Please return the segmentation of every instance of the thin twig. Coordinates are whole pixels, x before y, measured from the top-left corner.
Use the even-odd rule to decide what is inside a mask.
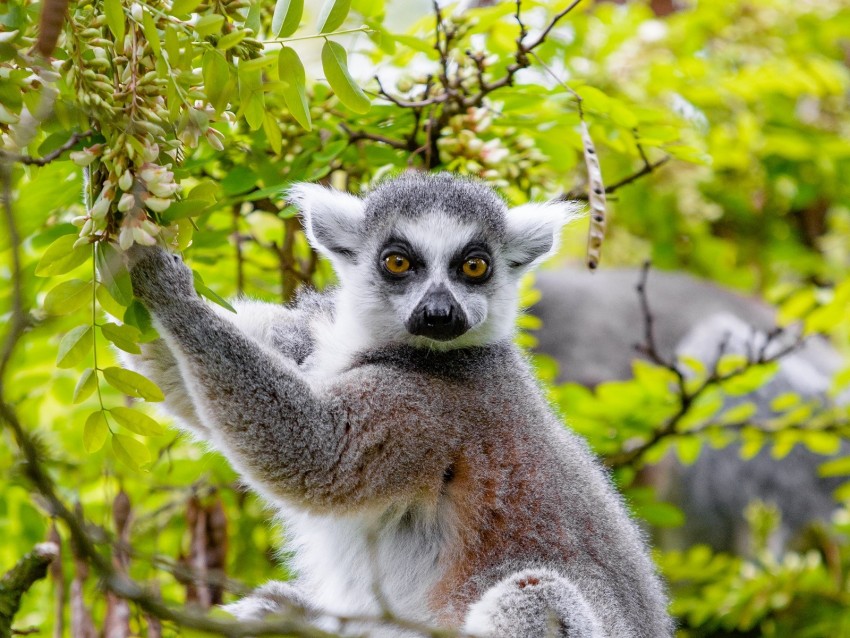
[[[41,158],[37,158],[25,155],[21,155],[0,151],[0,159],[8,161],[21,163],[26,165],[43,166],[59,158],[63,153],[72,148],[80,141],[91,136],[94,132],[93,128],[81,133],[73,133],[67,141],[62,145]]]
[[[721,340],[713,367],[704,380],[695,387],[689,389],[686,377],[675,360],[667,360],[659,351],[654,333],[654,317],[648,300],[647,285],[649,262],[645,262],[636,289],[639,299],[644,328],[644,343],[634,346],[637,350],[646,356],[653,362],[671,372],[676,377],[679,406],[674,414],[661,425],[650,433],[648,437],[636,445],[606,458],[605,463],[608,467],[616,468],[638,464],[647,452],[664,439],[681,434],[677,429],[684,418],[690,411],[696,400],[712,387],[720,386],[724,383],[742,375],[753,367],[776,362],[801,346],[806,339],[800,334],[789,344],[772,353],[768,354],[770,348],[786,331],[782,328],[777,328],[767,333],[765,341],[756,357],[748,357],[744,364],[728,372],[721,372],[718,366],[728,346],[728,336]]]

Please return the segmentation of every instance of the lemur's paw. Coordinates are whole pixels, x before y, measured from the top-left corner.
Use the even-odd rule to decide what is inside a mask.
[[[489,638],[602,638],[603,634],[596,617],[579,591],[569,580],[550,569],[537,568],[515,572],[492,586],[470,609],[467,615],[464,630],[473,635]]]
[[[128,266],[135,295],[148,305],[157,306],[176,299],[191,298],[195,296],[192,273],[179,256],[167,252],[161,248],[144,246],[136,244],[127,251]]]
[[[240,620],[261,620],[271,615],[285,615],[306,620],[311,618],[315,615],[303,594],[293,584],[277,581],[271,581],[255,590],[249,595],[234,603],[224,605],[222,609]]]

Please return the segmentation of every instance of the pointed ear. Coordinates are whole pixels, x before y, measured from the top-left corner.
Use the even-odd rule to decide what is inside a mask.
[[[512,268],[524,271],[535,267],[557,252],[562,228],[567,223],[582,216],[580,202],[552,200],[544,203],[531,203],[512,208],[507,212],[507,238],[505,244],[505,254]]]
[[[315,184],[301,183],[289,188],[287,199],[301,211],[306,236],[314,249],[331,259],[341,258],[351,261],[362,242],[362,230],[364,218],[364,204],[362,200],[349,194]]]

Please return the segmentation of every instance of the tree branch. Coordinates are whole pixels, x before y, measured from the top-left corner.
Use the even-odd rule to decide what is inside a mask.
[[[26,165],[43,166],[57,159],[65,152],[71,149],[80,141],[91,136],[94,132],[93,128],[81,133],[73,133],[67,141],[62,145],[41,158],[37,158],[29,156],[10,153],[4,151],[0,151],[0,159],[8,161],[21,163]]]
[[[720,372],[718,365],[728,345],[726,339],[722,340],[718,347],[718,353],[712,369],[703,381],[693,389],[689,388],[686,377],[675,360],[666,360],[658,350],[654,334],[654,317],[648,300],[647,283],[650,264],[646,261],[643,266],[640,279],[636,287],[644,325],[644,343],[634,346],[637,350],[646,356],[654,363],[670,371],[676,376],[679,406],[675,413],[665,422],[657,428],[645,439],[629,449],[624,450],[605,459],[607,467],[616,468],[638,464],[647,452],[664,439],[679,434],[678,427],[690,411],[695,401],[709,389],[740,376],[755,366],[776,362],[801,346],[806,339],[800,334],[788,345],[770,354],[767,350],[787,331],[779,326],[767,333],[765,341],[756,353],[749,353],[744,364],[728,372]]]
[[[12,633],[12,623],[15,615],[19,609],[22,597],[32,586],[35,582],[45,577],[49,566],[59,553],[59,548],[55,543],[45,542],[37,545],[0,579],[0,638],[8,638]]]

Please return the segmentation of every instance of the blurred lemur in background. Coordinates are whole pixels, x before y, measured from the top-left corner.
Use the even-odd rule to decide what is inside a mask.
[[[705,444],[695,465],[681,466],[670,456],[646,475],[659,488],[660,496],[681,508],[685,514],[684,527],[663,532],[663,544],[678,548],[704,542],[719,550],[749,554],[749,532],[744,510],[755,499],[777,506],[783,518],[770,540],[770,548],[778,554],[814,521],[828,521],[837,505],[832,492],[844,481],[843,477],[820,477],[817,467],[828,458],[797,445],[784,459],[773,458],[768,445],[749,461],[742,460],[738,443],[717,449]],[[605,381],[631,378],[631,361],[640,357],[634,345],[644,343],[644,318],[636,288],[642,274],[636,269],[607,269],[592,274],[575,268],[539,272],[535,280],[543,298],[530,311],[542,319],[538,350],[555,358],[559,365],[559,381],[572,381],[591,387]],[[745,297],[684,273],[650,272],[646,289],[647,301],[653,316],[655,344],[659,353],[667,362],[680,355],[694,357],[711,369],[723,343],[724,353],[746,354],[765,340],[765,336],[776,324],[775,309],[757,299]],[[848,364],[826,340],[815,336],[779,360],[778,371],[767,384],[745,397],[727,398],[727,402],[748,401],[757,406],[756,420],[775,416],[771,401],[788,392],[820,405],[850,403],[850,392],[831,399],[827,395],[833,375]],[[850,445],[843,446],[842,454],[850,454]]]
[[[297,186],[290,194],[302,211],[306,233],[313,246],[333,262],[340,284],[335,291],[304,296],[294,308],[248,302],[239,304],[235,316],[215,312],[194,294],[191,274],[179,258],[157,249],[136,248],[130,257],[134,291],[151,311],[162,339],[150,345],[133,365],[163,387],[167,407],[185,427],[226,456],[247,482],[271,504],[284,522],[297,578],[289,583],[270,583],[228,609],[240,619],[287,611],[287,600],[299,604],[319,627],[338,631],[334,616],[381,616],[381,600],[402,619],[443,625],[494,638],[663,638],[673,635],[664,594],[640,534],[606,475],[583,441],[567,431],[548,405],[524,357],[512,343],[520,277],[555,251],[560,231],[574,210],[566,203],[532,204],[511,209],[483,184],[448,175],[408,174],[379,186],[364,199],[310,185]],[[415,635],[384,625],[345,625],[348,632],[392,637]]]

